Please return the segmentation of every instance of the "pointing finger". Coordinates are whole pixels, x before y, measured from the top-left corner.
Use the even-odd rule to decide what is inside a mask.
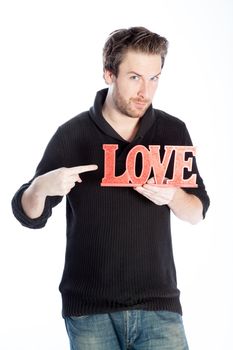
[[[71,175],[77,175],[85,172],[97,170],[98,168],[98,166],[94,164],[90,164],[92,165],[87,165],[79,166],[68,168],[69,171]]]

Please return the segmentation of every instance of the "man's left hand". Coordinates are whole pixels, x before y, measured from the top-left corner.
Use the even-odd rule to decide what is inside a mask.
[[[150,200],[154,203],[160,206],[169,204],[172,200],[178,188],[176,187],[168,186],[160,186],[155,185],[155,181],[154,178],[150,178],[147,182],[147,183],[141,186],[135,187],[134,190],[141,194]],[[166,179],[164,183],[166,184]]]

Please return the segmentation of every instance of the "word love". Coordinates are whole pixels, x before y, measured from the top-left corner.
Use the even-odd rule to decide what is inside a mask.
[[[192,146],[164,146],[164,155],[162,161],[160,157],[160,145],[150,145],[148,150],[144,145],[137,145],[130,150],[126,158],[126,170],[122,175],[116,176],[115,174],[116,152],[118,148],[118,144],[103,144],[104,156],[104,176],[101,183],[101,186],[119,186],[132,187],[141,186],[146,183],[150,176],[152,170],[156,186],[164,186],[187,187],[197,187],[196,180],[196,174],[192,174],[187,180],[183,178],[185,168],[191,171],[193,158],[189,157],[185,161],[185,153],[190,152],[195,157],[196,149]],[[173,152],[174,152],[173,179],[166,179],[165,175],[169,165]],[[141,174],[138,176],[135,171],[137,155],[141,154],[142,164]]]

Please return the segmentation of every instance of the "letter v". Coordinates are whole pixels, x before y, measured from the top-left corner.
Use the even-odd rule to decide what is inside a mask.
[[[150,160],[151,166],[153,170],[155,182],[156,185],[163,185],[165,176],[172,153],[175,148],[174,146],[165,146],[165,153],[162,161],[161,163],[160,154],[160,146],[149,146],[150,152]]]

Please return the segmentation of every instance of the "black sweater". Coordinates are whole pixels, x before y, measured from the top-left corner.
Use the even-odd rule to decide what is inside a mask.
[[[56,168],[92,164],[98,164],[98,170],[81,174],[83,182],[75,186],[66,197],[67,233],[67,241],[65,263],[60,289],[62,295],[64,316],[109,312],[128,309],[166,310],[182,313],[177,286],[175,267],[173,257],[170,224],[170,210],[167,205],[157,206],[129,187],[100,187],[104,169],[104,157],[103,144],[118,144],[119,148],[116,154],[116,174],[122,174],[125,170],[125,159],[130,149],[138,144],[146,146],[153,145],[176,145],[191,145],[191,141],[185,125],[182,121],[150,106],[143,117],[137,134],[132,142],[128,142],[121,138],[102,116],[102,106],[106,97],[107,88],[98,92],[93,107],[88,111],[77,116],[60,126],[50,141],[38,166],[34,178]],[[31,219],[26,216],[21,205],[22,192],[31,184],[32,179],[17,191],[12,201],[13,213],[22,224],[30,228],[42,228],[51,214],[53,208],[63,199],[59,196],[47,197],[43,214],[38,219]],[[193,172],[198,174],[197,178],[198,188],[185,188],[187,192],[195,195],[202,201],[204,217],[209,205],[209,199],[194,160]],[[167,178],[172,178],[172,165],[166,173]],[[137,159],[137,168],[140,173],[140,159]],[[189,177],[190,172],[184,176]]]

